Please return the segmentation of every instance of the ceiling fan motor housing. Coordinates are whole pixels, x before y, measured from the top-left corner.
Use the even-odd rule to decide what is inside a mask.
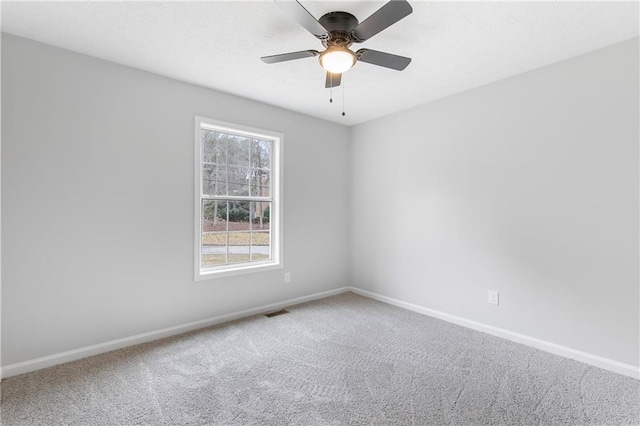
[[[325,47],[336,46],[348,47],[354,42],[352,35],[352,31],[358,26],[359,22],[355,16],[346,12],[337,11],[335,12],[330,12],[322,16],[318,21],[329,33],[329,38],[321,41]]]

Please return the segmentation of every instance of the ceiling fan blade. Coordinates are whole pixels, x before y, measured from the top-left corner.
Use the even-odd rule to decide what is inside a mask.
[[[328,72],[327,71],[326,76],[325,88],[329,88],[336,87],[340,86],[341,82],[341,73],[332,73]]]
[[[283,7],[287,8],[293,17],[299,24],[316,37],[320,39],[327,39],[329,36],[327,29],[322,26],[318,21],[298,0],[294,1],[280,1],[276,2]]]
[[[306,50],[304,51],[293,52],[262,57],[261,56],[261,60],[266,63],[269,64],[281,62],[309,57],[319,56],[320,52],[313,50]]]
[[[361,49],[356,52],[357,59],[360,61],[400,71],[405,69],[411,61],[411,58],[391,54],[379,51],[367,49]]]
[[[391,0],[358,25],[353,31],[353,35],[357,42],[362,42],[370,38],[412,13],[413,10],[410,4],[405,0]]]

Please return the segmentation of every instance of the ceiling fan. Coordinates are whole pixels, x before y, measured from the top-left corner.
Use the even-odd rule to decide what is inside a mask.
[[[262,61],[269,64],[310,57],[319,56],[319,61],[322,67],[327,71],[325,87],[329,88],[340,86],[342,73],[350,69],[358,61],[402,71],[412,62],[410,58],[374,50],[362,48],[355,52],[348,48],[354,43],[362,43],[412,13],[412,8],[406,0],[391,0],[361,23],[350,13],[338,11],[326,13],[318,21],[297,0],[278,3],[292,9],[292,13],[296,21],[322,42],[325,50],[321,52],[314,50],[307,50],[261,57]]]

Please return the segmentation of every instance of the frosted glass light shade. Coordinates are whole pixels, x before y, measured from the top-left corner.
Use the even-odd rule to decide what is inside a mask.
[[[319,59],[322,67],[327,71],[331,73],[338,74],[342,73],[350,69],[356,63],[356,57],[353,52],[346,48],[337,46],[334,46],[327,49],[321,54]]]

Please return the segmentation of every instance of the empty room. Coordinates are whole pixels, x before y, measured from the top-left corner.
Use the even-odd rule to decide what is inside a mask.
[[[256,0],[252,1],[1,1],[1,162],[0,425],[640,425],[640,6],[639,2],[337,1]]]

